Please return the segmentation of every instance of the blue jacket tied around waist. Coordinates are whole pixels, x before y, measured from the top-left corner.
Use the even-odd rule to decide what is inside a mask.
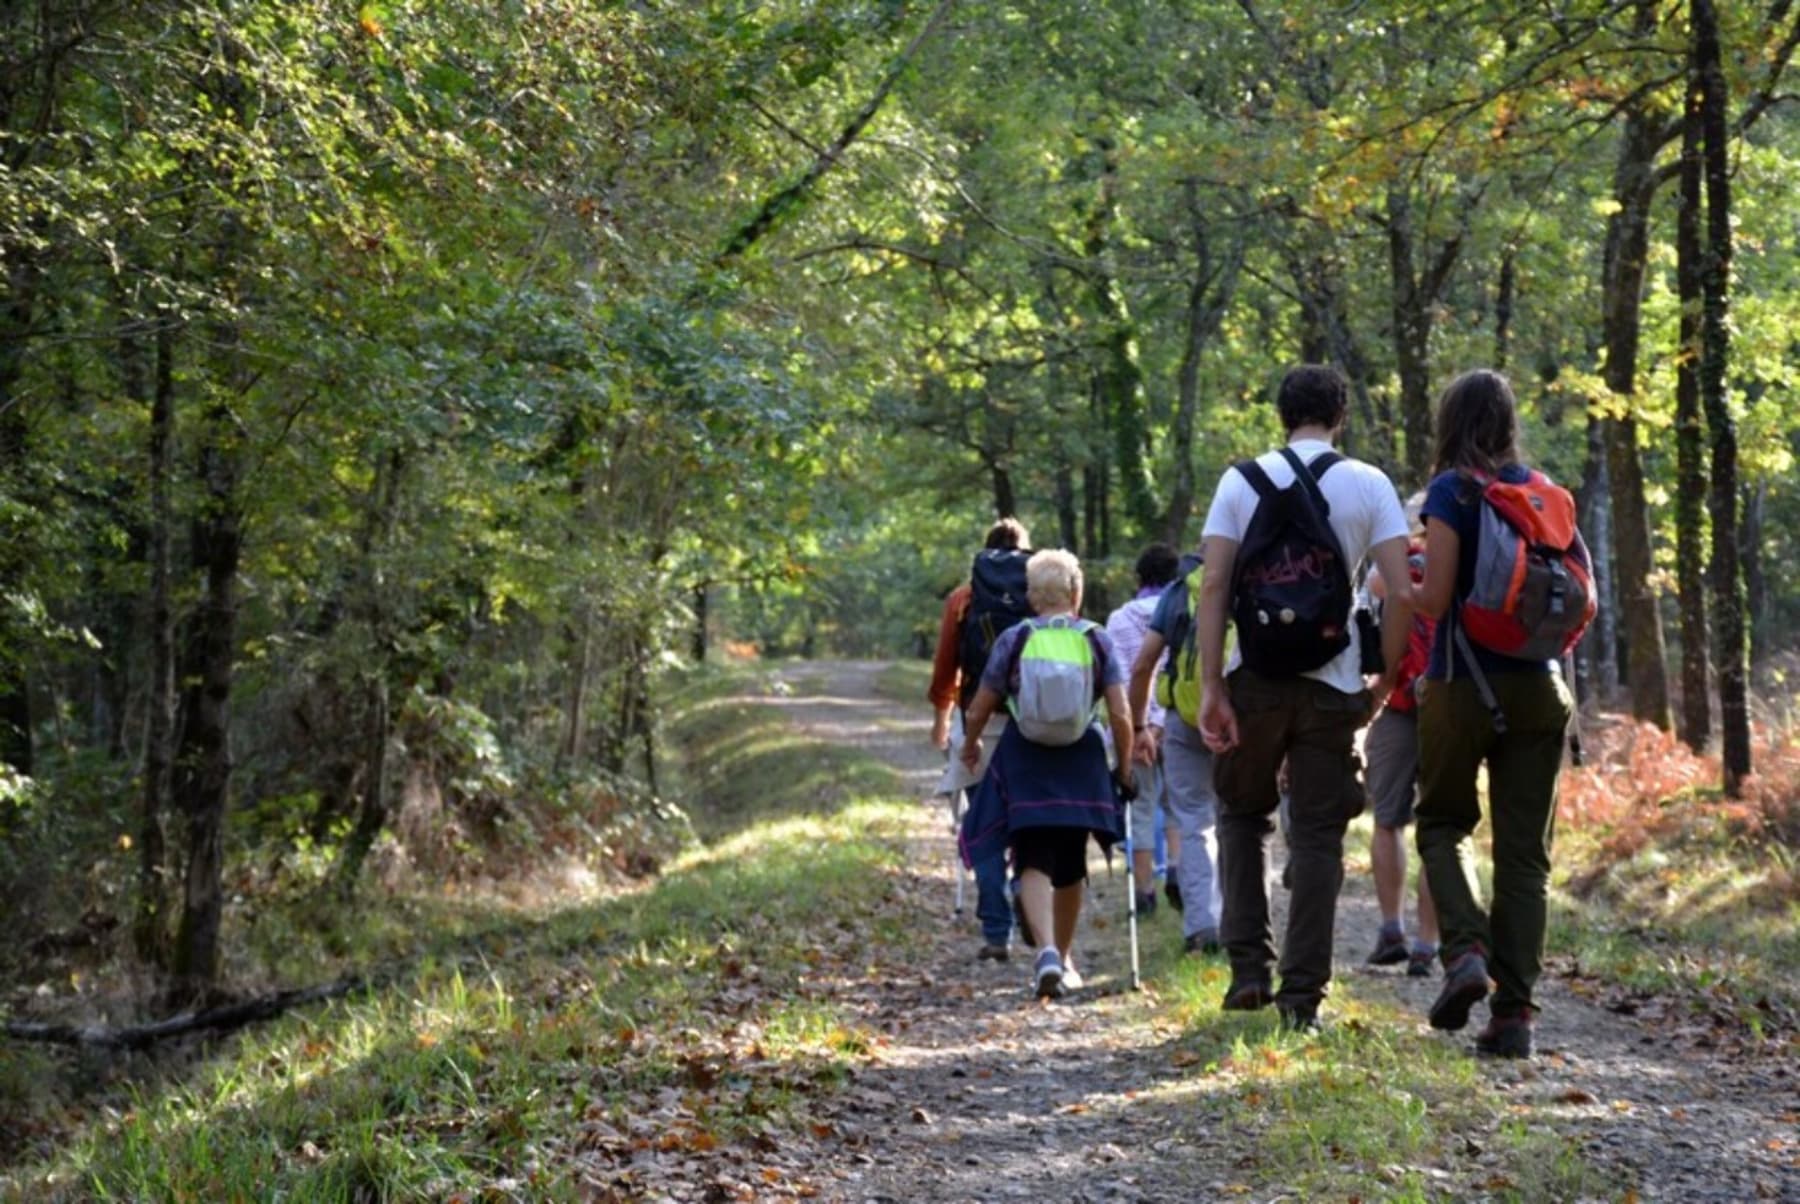
[[[1122,811],[1099,729],[1093,726],[1074,745],[1050,746],[1031,743],[1010,723],[999,739],[988,772],[974,792],[958,841],[964,862],[971,866],[1008,848],[1013,832],[1042,827],[1078,828],[1092,832],[1104,850],[1122,838]]]

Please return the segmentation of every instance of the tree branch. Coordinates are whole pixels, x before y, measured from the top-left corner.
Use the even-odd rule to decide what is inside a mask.
[[[735,232],[715,258],[715,266],[727,266],[738,259],[766,235],[805,198],[873,119],[919,50],[954,5],[955,0],[940,0],[930,17],[894,62],[874,92],[829,145],[822,150],[799,178],[767,198],[754,215]]]
[[[124,1049],[142,1049],[160,1041],[203,1030],[229,1030],[273,1018],[301,1005],[338,998],[365,989],[365,982],[355,976],[329,984],[285,991],[237,1003],[178,1015],[152,1023],[121,1028],[98,1026],[9,1021],[3,1034],[12,1039],[85,1047]]]

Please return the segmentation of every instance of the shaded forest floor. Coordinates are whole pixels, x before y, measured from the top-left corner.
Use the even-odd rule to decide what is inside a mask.
[[[430,953],[394,985],[195,1052],[187,1063],[44,1124],[37,1155],[0,1172],[7,1198],[296,1198],[952,1200],[1041,1197],[1080,1200],[1240,1199],[1800,1199],[1800,1038],[1793,1021],[1795,967],[1782,937],[1741,946],[1656,924],[1644,883],[1672,891],[1667,851],[1641,843],[1615,874],[1592,875],[1561,903],[1536,1060],[1526,1065],[1477,1062],[1464,1035],[1432,1034],[1421,1017],[1437,985],[1360,967],[1376,926],[1363,821],[1352,832],[1328,1031],[1310,1039],[1278,1034],[1273,1013],[1222,1016],[1223,959],[1181,957],[1178,918],[1161,908],[1143,927],[1147,990],[1126,992],[1125,877],[1096,858],[1089,918],[1077,945],[1087,989],[1052,1006],[1028,999],[1024,963],[976,963],[973,918],[953,916],[953,848],[944,810],[920,805],[942,761],[926,744],[922,682],[911,668],[844,661],[704,679],[687,692],[671,734],[692,766],[683,785],[706,843],[642,889],[512,913]],[[0,1046],[0,1077],[28,1077],[53,1055]]]

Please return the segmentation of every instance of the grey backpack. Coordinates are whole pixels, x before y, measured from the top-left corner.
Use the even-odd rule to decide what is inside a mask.
[[[1095,656],[1089,633],[1097,626],[1086,620],[1061,616],[1046,620],[1028,619],[1028,631],[1017,652],[1018,688],[1008,707],[1022,735],[1035,743],[1063,747],[1078,742],[1096,718],[1095,677]]]

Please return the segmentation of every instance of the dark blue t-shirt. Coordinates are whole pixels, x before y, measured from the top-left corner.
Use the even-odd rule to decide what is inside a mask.
[[[1148,629],[1162,637],[1166,646],[1173,646],[1180,637],[1179,627],[1187,619],[1188,591],[1184,580],[1179,579],[1164,590],[1148,623]]]
[[[1425,519],[1445,523],[1459,537],[1459,561],[1453,605],[1445,620],[1437,625],[1426,676],[1427,680],[1447,680],[1453,641],[1452,628],[1457,612],[1471,590],[1475,572],[1479,518],[1480,484],[1455,470],[1439,474],[1430,484],[1422,513]],[[1477,662],[1485,672],[1551,672],[1553,661],[1521,660],[1472,644]],[[1509,484],[1523,484],[1529,479],[1530,469],[1516,464],[1502,467],[1497,479]],[[1468,672],[1464,656],[1455,652],[1456,676],[1463,676]]]

